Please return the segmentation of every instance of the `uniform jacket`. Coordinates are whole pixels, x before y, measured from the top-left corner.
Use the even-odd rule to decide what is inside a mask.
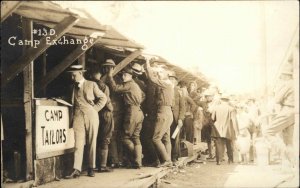
[[[227,138],[232,140],[236,139],[236,136],[238,132],[237,124],[236,115],[235,109],[225,102],[221,102],[220,104],[215,106],[214,110],[212,112],[212,119],[214,122],[214,124],[212,134],[213,137],[218,137]]]
[[[180,119],[183,120],[185,116],[185,102],[184,97],[180,94],[179,89],[180,88],[176,87],[174,89],[174,99],[172,109],[173,114],[174,118],[175,123],[176,122]]]

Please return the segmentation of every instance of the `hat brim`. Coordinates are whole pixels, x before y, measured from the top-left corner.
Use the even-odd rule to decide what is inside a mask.
[[[69,71],[65,71],[68,72],[86,72],[88,70],[67,70]]]
[[[133,71],[135,70],[131,71],[135,74],[140,75],[144,74],[142,73],[144,72]]]
[[[172,77],[176,79],[177,80],[179,79],[175,76],[169,76],[169,78]]]
[[[117,65],[109,64],[103,64],[100,66],[110,66],[115,67]]]

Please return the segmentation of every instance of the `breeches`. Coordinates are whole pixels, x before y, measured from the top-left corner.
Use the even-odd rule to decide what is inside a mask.
[[[274,136],[276,133],[280,133],[282,130],[283,135],[283,139],[286,145],[292,145],[293,143],[293,135],[295,119],[294,113],[290,113],[280,112],[272,119],[271,123],[268,128],[267,126],[266,133],[268,135]]]
[[[111,111],[105,110],[99,113],[100,123],[98,135],[98,143],[101,148],[107,150],[110,143],[110,142],[114,128],[113,114]]]
[[[144,117],[143,113],[139,107],[135,106],[132,106],[128,108],[124,118],[123,129],[124,130],[123,135],[123,142],[131,151],[132,145],[141,145],[140,138],[140,134]]]
[[[161,156],[161,158],[165,161],[170,160],[171,156],[171,152],[170,133],[170,127],[173,121],[173,114],[171,110],[171,107],[167,106],[163,106],[158,109],[157,118],[155,123],[154,128],[153,142],[158,152]]]

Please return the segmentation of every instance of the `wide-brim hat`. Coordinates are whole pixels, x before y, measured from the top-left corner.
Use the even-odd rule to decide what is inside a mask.
[[[222,99],[226,99],[229,100],[230,99],[230,95],[225,93],[223,93],[220,98]]]
[[[131,67],[133,73],[138,75],[142,75],[144,71],[143,67],[139,64],[138,63],[134,63]]]
[[[100,66],[110,66],[115,67],[116,66],[115,62],[111,59],[108,59],[104,62],[106,63],[104,63]]]
[[[119,73],[123,74],[121,73],[127,73],[133,75],[134,74],[132,69],[128,67],[126,67]]]
[[[87,70],[84,70],[82,65],[74,65],[70,66],[67,70],[67,72],[74,72],[81,71],[79,72],[84,72]]]
[[[175,72],[171,71],[169,71],[168,74],[169,77],[174,77],[172,78],[178,79]]]

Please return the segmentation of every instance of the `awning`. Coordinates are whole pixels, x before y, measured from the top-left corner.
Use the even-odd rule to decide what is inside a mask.
[[[52,2],[44,1],[25,1],[18,7],[14,13],[27,18],[32,19],[35,23],[43,25],[47,27],[52,28],[64,19],[65,17],[73,15],[77,16],[81,19],[65,34],[77,38],[83,39],[86,36],[92,36],[98,33],[102,36],[101,42],[96,43],[95,46],[116,46],[132,48],[139,49],[143,49],[143,46],[132,41],[127,38],[121,34],[111,26],[103,25],[98,21],[91,16],[87,11],[80,9],[67,9],[63,8],[59,5]]]

